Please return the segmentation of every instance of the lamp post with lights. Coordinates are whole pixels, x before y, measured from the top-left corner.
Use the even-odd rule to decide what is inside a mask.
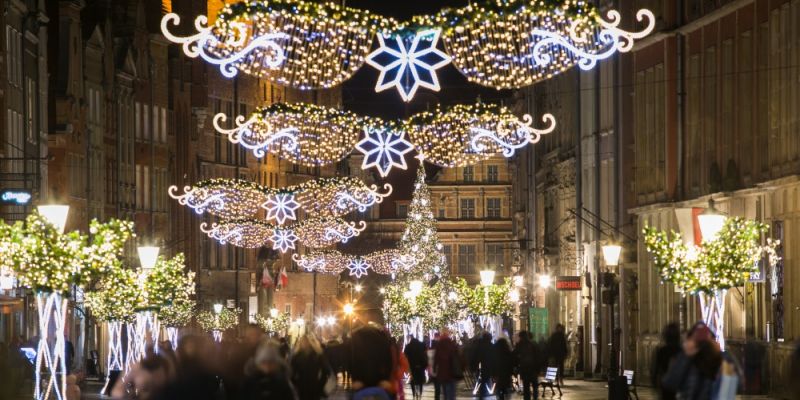
[[[137,311],[136,316],[135,325],[128,324],[128,337],[134,340],[129,340],[128,349],[128,354],[126,358],[126,370],[134,364],[145,357],[148,342],[154,343],[158,340],[159,325],[156,313],[150,309],[144,309]],[[147,278],[157,263],[160,251],[159,246],[147,245],[143,245],[136,247],[141,269],[139,276],[139,280],[140,290],[144,293]]]

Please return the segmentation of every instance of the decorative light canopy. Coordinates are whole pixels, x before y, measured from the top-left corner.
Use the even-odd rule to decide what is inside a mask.
[[[369,269],[381,275],[389,275],[403,269],[408,269],[417,262],[411,256],[403,254],[399,251],[394,249],[377,251],[363,256],[347,255],[336,250],[312,251],[303,255],[294,254],[292,257],[299,267],[309,272],[315,271],[320,273],[333,274],[339,274],[346,270],[353,276],[359,278],[367,274]]]
[[[201,231],[211,238],[216,240],[221,244],[230,244],[237,247],[250,248],[257,248],[265,246],[271,241],[273,249],[283,252],[296,248],[295,243],[299,241],[306,246],[313,248],[327,247],[339,243],[347,242],[351,238],[359,235],[366,228],[366,224],[363,220],[358,223],[345,221],[340,218],[312,218],[296,224],[283,226],[277,226],[257,219],[248,219],[225,221],[209,224],[204,222],[200,226]]]
[[[237,116],[233,127],[229,128],[224,126],[228,118],[223,112],[214,116],[213,121],[214,127],[219,133],[227,136],[229,141],[252,151],[255,157],[261,158],[270,153],[293,163],[312,167],[331,164],[341,159],[351,152],[358,139],[362,124],[367,120],[350,112],[307,103],[289,104],[278,103],[254,111],[249,117]]]
[[[499,153],[510,158],[517,149],[539,141],[542,135],[553,131],[556,125],[555,118],[550,114],[545,114],[542,120],[548,124],[544,129],[532,128],[532,116],[526,115],[521,120],[515,116],[506,107],[479,103],[474,105],[457,105],[446,110],[437,108],[434,112],[423,112],[415,115],[404,121],[403,128],[410,136],[418,151],[425,155],[425,160],[441,167],[449,167],[473,165]]]
[[[206,27],[207,19],[201,15],[195,22],[196,34],[180,38],[169,32],[170,25],[181,22],[176,14],[167,14],[162,20],[162,31],[169,40],[183,45],[184,52],[191,57],[200,57],[219,67],[224,76],[232,77],[239,71],[268,79],[275,83],[300,89],[331,88],[349,79],[366,61],[381,71],[377,87],[378,91],[395,86],[407,102],[419,87],[439,90],[435,70],[451,62],[471,82],[498,89],[520,88],[554,76],[576,65],[585,70],[616,53],[629,51],[636,40],[644,37],[654,30],[655,18],[652,12],[643,9],[636,13],[637,21],[647,23],[644,29],[634,32],[621,30],[621,14],[611,9],[603,20],[591,3],[583,0],[488,0],[472,2],[461,8],[445,9],[433,15],[416,17],[410,22],[399,24],[391,19],[360,10],[340,6],[332,2],[319,3],[308,0],[249,0],[225,6],[212,26]],[[375,35],[380,47],[370,54],[370,49]],[[446,52],[436,49],[440,34]]]
[[[381,203],[392,191],[391,184],[384,184],[385,193],[379,192],[376,185],[367,186],[360,179],[352,177],[337,177],[335,178],[321,178],[298,185],[275,189],[247,181],[235,179],[213,179],[201,181],[193,186],[184,187],[184,193],[179,195],[177,186],[169,187],[169,194],[181,204],[194,209],[198,214],[207,213],[225,219],[245,219],[255,217],[261,208],[266,209],[266,218],[282,224],[287,220],[294,220],[298,209],[309,215],[328,218],[340,217],[356,210],[363,211],[377,203]]]

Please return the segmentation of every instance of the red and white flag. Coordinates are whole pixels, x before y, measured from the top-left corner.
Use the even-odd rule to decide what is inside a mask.
[[[273,278],[272,278],[268,267],[266,265],[263,269],[262,277],[261,282],[261,286],[264,288],[268,288],[272,286],[274,282],[273,283]]]
[[[283,289],[287,287],[288,285],[288,275],[286,271],[285,267],[286,266],[282,267],[277,278],[276,290],[277,289]]]

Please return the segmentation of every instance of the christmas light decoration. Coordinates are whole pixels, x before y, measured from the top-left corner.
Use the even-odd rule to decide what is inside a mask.
[[[379,48],[370,54],[367,58],[367,63],[380,71],[380,75],[375,90],[379,92],[395,87],[405,102],[409,102],[414,96],[417,90],[421,87],[436,91],[440,90],[439,82],[436,74],[436,70],[450,63],[450,57],[436,48],[441,33],[441,29],[426,29],[411,35],[378,33]]]
[[[277,226],[259,220],[251,219],[225,221],[210,224],[202,223],[200,227],[201,231],[222,244],[231,244],[238,247],[255,248],[266,246],[268,242],[272,242],[273,249],[283,252],[296,248],[295,244],[298,240],[306,246],[314,248],[326,247],[339,243],[343,243],[362,232],[366,228],[366,224],[363,220],[358,223],[345,221],[340,218],[312,218],[293,225]]]
[[[421,163],[418,169],[411,203],[408,212],[405,229],[401,237],[398,247],[403,254],[413,255],[417,262],[413,265],[413,269],[405,269],[401,271],[415,279],[428,280],[434,276],[442,277],[447,275],[449,271],[443,251],[443,247],[439,241],[436,225],[436,220],[433,214],[430,189],[425,181],[425,170]]]
[[[555,129],[555,119],[551,114],[545,114],[542,119],[549,125],[542,129],[532,128],[532,117],[527,115],[521,120],[512,114],[510,110],[501,106],[478,103],[474,105],[457,105],[448,109],[437,108],[432,112],[417,113],[402,123],[402,129],[408,133],[418,152],[424,154],[426,161],[442,167],[451,167],[473,165],[490,157],[501,153],[507,157],[512,156],[516,150],[529,144],[538,142],[541,135],[551,132]]]
[[[347,267],[350,276],[355,276],[357,280],[362,277],[367,275],[367,270],[372,267],[364,260],[359,258],[357,259],[351,260]]]
[[[204,310],[199,312],[196,317],[196,320],[202,329],[213,334],[215,341],[221,341],[222,333],[237,326],[239,323],[239,317],[242,312],[240,308],[231,309],[227,308],[223,308],[218,312],[213,312]]]
[[[692,244],[686,244],[678,233],[659,230],[652,227],[646,227],[643,232],[646,249],[653,255],[654,265],[658,270],[663,282],[671,282],[680,292],[699,295],[704,321],[715,333],[721,348],[725,348],[724,329],[724,300],[728,289],[742,285],[750,274],[758,271],[758,261],[765,257],[772,267],[780,261],[775,250],[779,242],[768,239],[766,245],[760,245],[761,235],[768,230],[768,225],[757,222],[745,220],[741,218],[728,218],[723,226],[716,239],[704,241],[700,248]]]
[[[296,214],[295,212],[301,205],[295,200],[293,195],[288,193],[272,195],[263,206],[267,212],[267,220],[276,220],[279,224],[283,224],[287,219],[292,220],[296,220]]]
[[[307,220],[295,225],[294,229],[298,237],[307,247],[318,248],[327,247],[339,243],[345,243],[351,238],[357,236],[366,229],[366,223],[360,220],[358,224],[352,221],[348,222],[337,218],[331,219],[323,218],[321,219],[313,219]]]
[[[384,275],[390,275],[395,273],[401,269],[407,269],[411,267],[415,261],[412,256],[401,254],[397,249],[391,249],[387,250],[381,250],[361,256],[344,254],[336,250],[315,250],[303,255],[295,254],[292,257],[299,267],[309,272],[317,272],[329,274],[339,274],[346,270],[352,265],[359,265],[363,267],[361,270],[364,274],[370,269],[376,273]]]
[[[197,33],[187,37],[174,36],[169,30],[169,24],[180,25],[180,17],[173,13],[168,13],[162,18],[161,25],[162,34],[170,41],[181,44],[185,55],[192,58],[201,57],[208,63],[219,66],[220,73],[224,76],[230,78],[237,75],[238,69],[243,63],[257,64],[262,68],[268,70],[275,70],[287,60],[283,45],[288,44],[289,35],[280,32],[257,34],[254,30],[252,36],[246,23],[240,22],[235,22],[228,25],[230,29],[224,32],[217,30],[215,26],[206,26],[208,21],[205,16],[198,16],[195,20],[195,27]]]
[[[268,219],[278,218],[280,208],[278,204],[283,204],[284,219],[291,219],[288,211],[301,210],[310,216],[332,218],[343,216],[355,210],[364,211],[369,207],[382,201],[392,193],[391,184],[384,184],[385,193],[379,192],[376,185],[367,186],[360,179],[352,177],[337,177],[335,178],[320,178],[297,185],[276,189],[270,188],[251,182],[235,179],[213,179],[201,181],[193,186],[184,187],[184,193],[179,195],[177,186],[170,187],[170,195],[182,204],[194,209],[199,214],[206,212],[226,220],[254,218],[261,208],[266,209]],[[283,200],[278,200],[277,196],[283,196]],[[295,203],[300,206],[295,208]]]
[[[289,249],[295,249],[295,243],[298,239],[298,236],[290,229],[275,229],[270,239],[273,244],[273,249],[282,251],[280,253],[285,253]]]
[[[66,386],[65,343],[64,332],[68,299],[65,295],[74,288],[85,289],[97,281],[119,264],[127,239],[133,235],[133,223],[113,219],[104,224],[92,219],[89,228],[90,236],[76,232],[62,233],[63,227],[51,224],[41,213],[33,212],[23,221],[10,225],[0,220],[0,265],[14,273],[20,285],[32,289],[35,296],[40,330],[34,366],[34,397],[39,400],[52,396],[60,400],[65,397]]]
[[[281,335],[285,334],[290,324],[291,317],[290,313],[286,313],[278,314],[277,312],[275,316],[269,316],[265,317],[260,314],[254,315],[255,323],[258,325],[270,336]]]
[[[405,155],[414,149],[413,145],[405,139],[403,132],[394,133],[391,129],[385,128],[381,129],[373,127],[364,128],[365,137],[360,142],[356,144],[356,148],[364,154],[364,159],[361,167],[365,170],[371,167],[375,166],[382,177],[386,177],[394,166],[403,170],[407,170],[407,164],[405,159]]]
[[[454,288],[459,299],[464,302],[469,313],[474,316],[496,316],[509,315],[513,312],[515,303],[510,299],[510,294],[514,289],[513,281],[507,278],[500,284],[482,285],[471,287],[467,284],[465,280],[459,278],[455,280]]]
[[[350,152],[357,141],[362,124],[367,123],[371,119],[360,117],[350,112],[307,103],[289,104],[278,103],[262,108],[256,109],[246,121],[244,116],[237,116],[235,120],[236,127],[227,129],[221,125],[228,119],[223,113],[217,114],[213,120],[215,128],[219,133],[227,136],[228,140],[253,151],[254,156],[261,158],[268,152],[293,163],[312,167],[331,164],[343,158]]]

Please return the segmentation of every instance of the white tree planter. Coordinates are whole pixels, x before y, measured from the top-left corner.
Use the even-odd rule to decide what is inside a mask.
[[[215,342],[221,342],[222,338],[222,331],[218,330],[214,329],[216,330],[212,330],[212,335]]]
[[[169,341],[171,345],[173,350],[177,350],[178,341],[179,335],[179,328],[175,327],[166,327],[165,329],[167,338]]]
[[[106,381],[100,393],[106,393],[110,379],[112,371],[121,371],[124,367],[124,361],[122,349],[122,332],[123,322],[119,321],[107,321],[108,337],[108,352],[106,370]]]
[[[66,311],[68,300],[58,293],[47,293],[37,292],[35,296],[37,307],[39,323],[39,341],[36,355],[35,366],[34,399],[41,400],[53,398],[63,400],[66,396],[66,375],[67,371],[64,333],[66,321]]]
[[[715,333],[717,342],[723,352],[726,344],[724,334],[725,297],[727,293],[727,289],[720,289],[711,294],[701,293],[698,295],[700,302],[703,319],[704,323]]]

